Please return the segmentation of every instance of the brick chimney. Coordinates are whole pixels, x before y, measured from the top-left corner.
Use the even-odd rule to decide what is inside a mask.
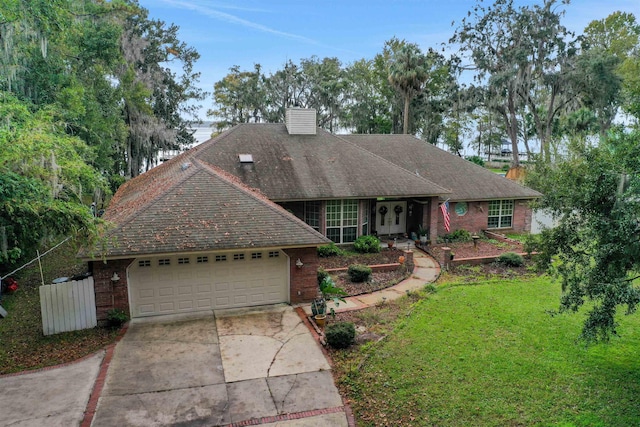
[[[289,135],[316,135],[316,109],[290,108],[286,108],[286,118],[285,122]]]

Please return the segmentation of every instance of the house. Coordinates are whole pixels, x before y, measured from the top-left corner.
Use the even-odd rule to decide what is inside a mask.
[[[490,228],[529,230],[532,215],[526,202],[540,194],[408,135],[361,135],[337,136],[316,127],[314,110],[289,109],[286,124],[242,124],[125,183],[114,196],[104,216],[113,226],[106,234],[102,251],[83,255],[92,264],[99,320],[112,308],[123,308],[135,317],[287,302],[292,303],[308,301],[316,296],[317,247],[332,241],[342,244],[353,242],[359,235],[401,236],[418,230],[419,225],[429,229],[433,240],[445,232],[439,204],[446,199],[451,204],[451,229],[462,228],[473,231]]]

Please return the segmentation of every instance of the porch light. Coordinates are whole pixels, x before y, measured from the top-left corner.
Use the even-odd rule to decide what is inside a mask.
[[[120,279],[119,274],[118,276],[117,272],[114,272],[111,278],[111,281],[115,283],[119,281]]]
[[[297,268],[302,268],[304,264],[303,263],[299,257],[298,259],[297,259],[295,264]]]

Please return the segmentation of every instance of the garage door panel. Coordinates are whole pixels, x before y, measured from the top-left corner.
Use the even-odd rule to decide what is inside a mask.
[[[230,297],[224,296],[219,296],[215,298],[215,308],[228,308],[232,307],[232,305]]]
[[[175,291],[175,289],[170,287],[163,287],[158,289],[158,296],[163,297],[169,296],[173,296]]]
[[[181,286],[178,286],[177,289],[177,295],[181,296],[188,295],[192,295],[193,291],[193,287],[190,285],[183,286],[185,285]]]
[[[212,285],[210,284],[199,284],[197,285],[196,286],[196,292],[199,294],[207,293],[207,294],[212,292]]]
[[[138,293],[139,298],[143,299],[146,298],[153,298],[153,297],[155,293],[153,289],[140,289]]]
[[[208,254],[204,256],[175,258],[149,258],[136,260],[129,269],[129,278],[132,313],[132,317],[215,309],[288,302],[288,259],[284,257],[268,258],[265,251],[261,257],[252,257],[254,251],[234,258],[234,254]],[[195,261],[207,258],[206,262]]]
[[[212,300],[210,298],[206,298],[204,299],[199,299],[195,302],[197,303],[196,306],[200,309],[209,309],[213,308],[212,304]]]
[[[230,283],[224,282],[220,283],[216,283],[214,284],[214,288],[216,293],[223,293],[228,291],[232,288],[230,288]]]
[[[176,311],[176,307],[174,302],[163,302],[158,304],[158,311],[161,313],[168,313]]]
[[[239,296],[235,296],[233,300],[234,302],[234,306],[237,305],[246,305],[248,302],[248,298],[246,295],[243,295]]]

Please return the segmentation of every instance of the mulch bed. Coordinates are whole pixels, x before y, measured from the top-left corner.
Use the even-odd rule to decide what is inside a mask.
[[[345,291],[349,296],[353,296],[370,293],[380,290],[385,289],[398,283],[408,276],[408,269],[402,267],[396,270],[384,272],[373,272],[369,281],[360,283],[351,282],[347,273],[345,271],[332,276],[337,286],[345,290]]]
[[[340,272],[332,274],[332,277],[338,287],[342,288],[350,296],[354,296],[373,292],[387,288],[396,284],[408,276],[413,269],[413,263],[406,263],[406,265],[392,271],[378,272],[374,270],[369,281],[361,283],[354,283],[350,281],[347,272]],[[385,248],[380,253],[370,254],[351,254],[343,256],[320,258],[320,266],[325,269],[344,268],[354,264],[373,265],[397,263],[400,256],[404,255],[403,251],[396,249],[389,249]]]
[[[523,246],[520,242],[512,241],[501,241],[497,243],[486,240],[479,240],[475,248],[473,242],[457,242],[437,244],[428,246],[427,250],[437,261],[442,262],[443,256],[443,247],[449,247],[455,255],[455,259],[493,256],[498,256],[506,252],[515,252],[519,253],[524,251]]]
[[[521,242],[513,241],[500,241],[478,240],[475,248],[473,242],[454,242],[446,244],[440,244],[429,246],[427,250],[437,261],[442,262],[443,258],[443,247],[449,247],[455,255],[456,260],[467,258],[498,256],[507,252],[523,253],[524,249]],[[534,263],[529,259],[525,258],[525,264],[520,267],[509,267],[493,262],[474,266],[460,265],[452,267],[448,273],[451,275],[460,275],[462,282],[473,282],[495,278],[506,279],[531,274],[530,266]],[[469,274],[470,270],[475,273]]]
[[[398,262],[398,258],[404,254],[404,252],[395,248],[391,249],[385,248],[378,253],[360,254],[350,254],[342,256],[322,257],[319,258],[320,266],[325,269],[342,268],[354,264],[374,265],[381,264],[388,264]]]

